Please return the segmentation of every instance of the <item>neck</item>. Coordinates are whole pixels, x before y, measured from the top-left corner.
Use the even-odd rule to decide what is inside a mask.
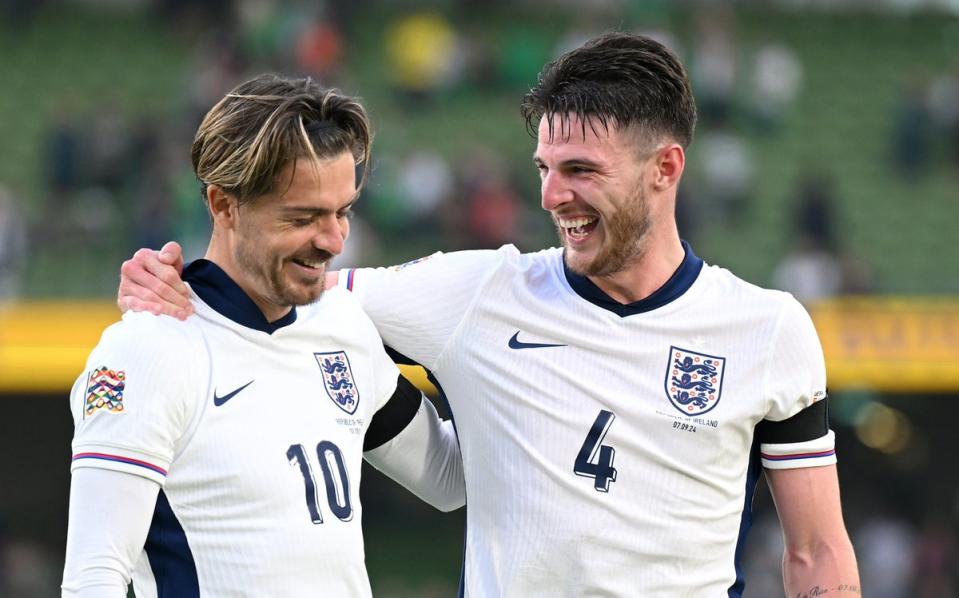
[[[590,276],[587,278],[611,298],[622,304],[630,304],[647,298],[663,286],[682,264],[685,254],[677,232],[674,228],[670,234],[662,235],[661,238],[650,237],[642,252],[624,269],[606,276]]]
[[[212,239],[204,258],[212,262],[222,269],[258,307],[267,321],[272,323],[287,315],[293,307],[288,305],[278,305],[268,300],[255,290],[254,286],[245,272],[236,265],[235,260],[231,259],[230,252]]]

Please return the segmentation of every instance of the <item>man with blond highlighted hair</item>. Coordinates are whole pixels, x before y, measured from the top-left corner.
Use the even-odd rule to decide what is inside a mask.
[[[372,324],[348,291],[323,289],[327,263],[342,250],[349,232],[349,214],[368,170],[372,134],[364,107],[355,99],[305,80],[260,76],[237,87],[209,111],[196,134],[191,158],[214,226],[207,254],[182,272],[195,316],[186,322],[147,313],[131,313],[105,331],[72,391],[71,404],[75,422],[69,528],[62,595],[72,597],[125,597],[131,576],[137,595],[181,598],[227,596],[370,596],[364,560],[359,487],[362,457],[437,508],[450,511],[465,502],[458,445],[450,423],[441,421],[429,401],[398,374]],[[354,172],[361,163],[364,172],[359,187]]]

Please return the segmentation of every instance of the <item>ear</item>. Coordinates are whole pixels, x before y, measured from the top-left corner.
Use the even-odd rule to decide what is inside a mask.
[[[653,159],[653,173],[651,184],[654,190],[661,192],[677,185],[684,169],[685,161],[685,155],[681,146],[673,142],[657,151]]]
[[[236,226],[237,210],[237,199],[216,185],[211,184],[206,187],[206,196],[208,207],[214,226],[226,229],[232,229]]]

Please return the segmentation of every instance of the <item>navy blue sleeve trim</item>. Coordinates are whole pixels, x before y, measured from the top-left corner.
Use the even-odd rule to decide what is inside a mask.
[[[421,392],[403,376],[399,375],[396,390],[388,402],[373,415],[364,439],[363,451],[368,451],[379,447],[396,437],[403,430],[408,426],[415,416],[421,404],[422,398]]]
[[[786,444],[804,442],[820,438],[828,433],[829,427],[828,399],[822,399],[786,420],[778,421],[763,420],[756,427],[756,436],[763,444]]]

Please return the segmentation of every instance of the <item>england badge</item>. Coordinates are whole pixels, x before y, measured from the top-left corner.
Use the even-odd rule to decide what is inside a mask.
[[[670,402],[678,411],[688,416],[697,416],[712,410],[720,401],[726,358],[700,353],[671,346],[665,379],[665,391]]]
[[[321,370],[324,382],[324,387],[330,399],[345,412],[352,415],[356,410],[360,399],[348,358],[344,350],[335,352],[314,353],[315,358]]]

